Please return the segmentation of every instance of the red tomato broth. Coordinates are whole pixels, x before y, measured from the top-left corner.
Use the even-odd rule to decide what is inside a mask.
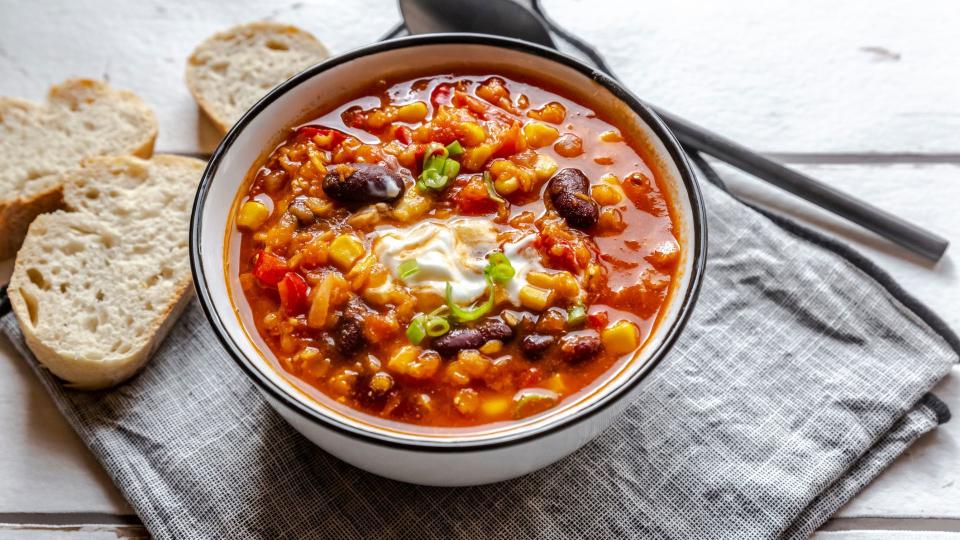
[[[523,123],[531,120],[526,113],[554,101],[566,107],[566,118],[557,127],[560,134],[573,133],[582,141],[582,154],[564,157],[551,144],[535,149],[556,162],[556,172],[570,167],[582,170],[595,187],[606,174],[622,180],[633,174],[644,180],[639,190],[621,189],[621,202],[607,206],[619,210],[625,228],[619,232],[592,234],[599,263],[606,271],[608,287],[596,293],[586,308],[589,320],[579,328],[564,329],[563,335],[598,335],[590,325],[606,313],[609,325],[623,319],[635,324],[641,349],[656,324],[678,272],[679,256],[666,263],[650,254],[653,247],[672,242],[679,254],[675,210],[656,172],[642,158],[635,141],[600,141],[600,134],[619,130],[589,109],[533,83],[497,76],[504,81],[516,115],[480,98],[476,93],[478,86],[492,75],[448,75],[383,85],[302,125],[334,129],[364,144],[381,148],[394,142],[417,144],[418,128],[432,120],[446,100],[473,112],[485,103],[493,119],[506,118]],[[369,342],[355,356],[328,355],[329,347],[317,358],[298,358],[306,348],[322,349],[323,332],[300,325],[278,336],[275,328],[265,322],[273,312],[291,316],[289,305],[302,306],[303,299],[281,301],[281,293],[253,276],[254,262],[264,243],[250,231],[241,232],[238,275],[258,333],[276,356],[285,376],[297,379],[352,408],[391,420],[435,427],[465,427],[525,417],[547,409],[599,379],[623,358],[630,357],[636,350],[623,354],[601,353],[585,362],[567,363],[555,352],[538,359],[525,358],[516,339],[502,344],[498,352],[486,355],[486,373],[465,383],[450,384],[450,365],[460,358],[441,358],[434,374],[421,379],[390,371],[388,357],[409,343],[402,327],[384,329],[393,336],[381,343]],[[284,215],[274,210],[290,204],[290,173],[283,188],[270,194],[265,187],[265,172],[278,170],[275,153],[298,138],[296,128],[253,173],[239,206],[248,199],[269,200],[270,216],[261,229],[274,228]],[[463,169],[455,181],[435,197],[438,205],[423,216],[444,218],[473,214],[495,218],[481,198],[457,197],[471,188],[470,171]],[[501,211],[502,228],[526,211],[536,218],[551,212],[544,196],[548,178],[529,192],[503,196],[511,204],[508,212]],[[429,110],[423,123],[397,120],[372,129],[363,116],[386,104],[406,104],[422,100]],[[514,397],[519,390],[550,386],[560,399],[518,414]],[[459,408],[465,387],[473,390],[473,398],[482,404],[508,402],[508,407],[479,407],[470,414]],[[373,396],[368,387],[378,372],[386,372],[392,377],[392,387],[384,395]],[[447,126],[433,126],[428,138],[442,142],[459,139]],[[500,149],[481,166],[487,171],[495,158],[516,156],[518,148]],[[357,232],[344,227],[344,220],[361,209],[331,221],[326,230]],[[401,170],[406,170],[396,157],[381,153],[371,157]],[[492,316],[525,311],[505,303],[487,315]],[[420,173],[421,155],[407,164],[413,179]],[[379,217],[378,225],[409,226],[387,215]],[[296,255],[280,245],[274,251],[287,260]],[[466,81],[463,92],[447,91],[452,82]],[[551,257],[544,256],[548,270],[562,269]],[[521,94],[529,103],[524,109],[517,108]],[[370,252],[370,240],[361,235],[366,254]],[[316,275],[306,274],[313,293]],[[562,386],[552,379],[562,374]],[[616,294],[632,287],[635,293]]]

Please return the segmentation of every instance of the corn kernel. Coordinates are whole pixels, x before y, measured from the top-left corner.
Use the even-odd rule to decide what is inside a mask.
[[[623,138],[619,132],[615,130],[609,130],[601,133],[599,139],[603,142],[622,142]]]
[[[252,231],[261,227],[270,216],[270,211],[267,206],[260,202],[255,200],[251,200],[246,202],[242,205],[237,217],[237,223],[238,227],[242,227]]]
[[[461,162],[462,169],[468,171],[480,171],[496,150],[497,148],[494,144],[488,143],[482,143],[480,145],[466,149]]]
[[[542,154],[538,156],[534,166],[534,171],[536,176],[539,181],[544,181],[550,178],[558,168],[557,162],[551,157],[547,155]]]
[[[557,102],[551,102],[546,104],[542,107],[528,112],[526,116],[547,122],[557,124],[561,123],[565,119],[566,109],[563,105]]]
[[[464,415],[469,416],[477,412],[480,406],[480,401],[479,394],[474,390],[469,388],[465,388],[458,391],[455,395],[453,401],[454,405],[459,412]]]
[[[428,112],[426,104],[420,101],[400,106],[397,111],[397,116],[398,120],[408,123],[415,123],[424,120]]]
[[[544,289],[550,289],[556,291],[561,297],[568,298],[573,298],[579,295],[580,291],[580,287],[574,276],[568,272],[564,271],[554,273],[538,272],[530,272],[527,276],[527,280],[530,285]]]
[[[328,382],[328,386],[334,393],[342,396],[350,393],[360,374],[352,370],[346,369],[331,377]]]
[[[556,373],[545,380],[542,384],[543,387],[556,393],[561,395],[565,393],[567,388],[563,375],[560,373]]]
[[[465,122],[460,124],[458,129],[463,140],[463,144],[467,146],[478,146],[486,140],[486,132],[482,126],[473,122]]]
[[[520,181],[514,176],[500,176],[494,182],[494,187],[498,194],[503,195],[509,195],[520,189]]]
[[[396,373],[418,379],[423,379],[432,377],[436,372],[440,365],[441,361],[439,354],[433,351],[424,351],[418,347],[413,345],[406,345],[397,350],[389,359],[387,368]]]
[[[518,295],[520,302],[523,306],[536,311],[541,311],[550,305],[554,291],[548,289],[544,289],[530,285],[525,285],[520,290]]]
[[[496,340],[488,340],[484,345],[480,347],[479,351],[486,355],[491,355],[498,354],[502,350],[503,346],[503,342]]]
[[[431,206],[431,200],[420,193],[418,189],[406,189],[401,199],[396,205],[392,211],[392,216],[399,221],[404,222],[410,222],[420,217],[430,210]]]
[[[364,248],[360,240],[354,236],[346,234],[342,234],[335,238],[329,247],[329,258],[336,266],[342,270],[349,270],[354,264],[365,252]]]
[[[509,410],[511,402],[510,399],[503,397],[488,397],[481,402],[480,411],[484,416],[493,417],[501,416]]]
[[[591,194],[595,201],[602,206],[608,206],[618,204],[623,199],[618,189],[606,184],[600,184],[592,187]]]
[[[538,148],[550,145],[559,137],[558,129],[539,122],[528,122],[523,128],[524,136],[527,142],[531,147]]]
[[[622,355],[636,350],[639,345],[639,331],[635,324],[629,321],[621,320],[601,331],[601,339],[607,352],[614,355]]]
[[[370,389],[379,394],[389,391],[394,386],[394,380],[388,373],[381,371],[374,374],[371,378],[369,383]]]

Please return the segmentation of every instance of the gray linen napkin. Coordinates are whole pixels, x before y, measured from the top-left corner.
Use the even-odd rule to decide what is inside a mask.
[[[269,408],[248,379],[223,350],[194,302],[141,375],[113,391],[86,393],[67,390],[33,360],[11,315],[0,326],[32,365],[61,410],[157,539],[462,538],[724,538],[805,538],[917,439],[950,416],[940,400],[927,393],[958,359],[956,335],[873,267],[837,246],[794,226],[790,233],[710,184],[703,184],[709,220],[709,260],[699,305],[673,352],[658,366],[640,398],[598,439],[557,464],[517,480],[486,487],[446,489],[420,487],[386,480],[348,466],[311,445]]]

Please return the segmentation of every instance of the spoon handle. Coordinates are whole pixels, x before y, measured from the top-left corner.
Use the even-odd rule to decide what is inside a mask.
[[[944,238],[806,175],[780,164],[753,151],[746,147],[661,109],[653,107],[684,145],[714,157],[828,210],[934,262],[939,261],[950,243]],[[540,4],[540,0],[533,0],[532,7],[556,34],[580,50],[600,69],[613,78],[619,80],[602,57],[593,47],[561,27],[547,15]]]
[[[673,131],[682,144],[716,158],[815,204],[880,235],[932,261],[940,260],[950,242],[942,237],[802,173],[774,161],[722,136],[704,129],[661,109],[656,109],[657,113]]]

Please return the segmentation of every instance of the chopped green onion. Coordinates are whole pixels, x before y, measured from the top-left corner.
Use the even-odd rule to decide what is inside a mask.
[[[577,304],[569,309],[568,312],[567,325],[573,327],[581,325],[586,321],[587,314],[583,305],[581,304]]]
[[[488,171],[484,171],[483,175],[483,179],[487,190],[488,197],[493,200],[499,203],[504,203],[506,202],[496,191],[493,184],[492,175]]]
[[[447,159],[443,167],[442,171],[442,175],[447,178],[454,178],[459,174],[460,166],[459,162],[452,159]]]
[[[419,345],[427,335],[427,331],[424,325],[423,316],[419,315],[412,319],[406,331],[406,336],[411,343],[415,345]]]
[[[407,259],[401,263],[398,267],[399,274],[401,279],[405,280],[410,277],[418,273],[420,269],[417,259]]]
[[[424,325],[427,335],[431,337],[438,337],[447,333],[450,329],[450,325],[446,318],[438,316],[428,316],[425,324]]]
[[[470,322],[478,319],[493,309],[494,303],[494,288],[491,276],[487,275],[486,277],[488,284],[488,298],[481,304],[473,308],[463,308],[454,303],[452,299],[452,287],[449,282],[446,284],[445,297],[446,304],[450,309],[452,315],[460,322]]]
[[[515,271],[506,255],[501,252],[494,252],[487,255],[487,260],[489,264],[485,267],[484,271],[485,275],[489,276],[495,283],[505,283],[514,277]]]
[[[464,151],[459,141],[455,140],[445,147],[447,151],[449,156],[454,157],[458,156],[464,153]]]

